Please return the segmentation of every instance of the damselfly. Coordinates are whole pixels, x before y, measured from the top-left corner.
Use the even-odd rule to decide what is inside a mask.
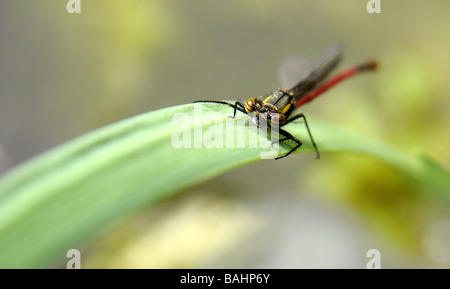
[[[301,113],[291,116],[292,112],[297,108],[310,101],[327,91],[330,88],[344,80],[361,72],[374,70],[377,66],[376,61],[369,61],[360,65],[350,68],[327,80],[326,79],[342,58],[342,50],[340,46],[336,45],[331,47],[313,61],[303,61],[295,82],[291,88],[287,89],[283,88],[275,91],[267,97],[260,96],[255,98],[250,98],[244,103],[237,101],[233,104],[225,101],[201,100],[195,102],[226,104],[234,109],[232,118],[235,118],[237,111],[251,115],[253,121],[256,125],[265,124],[272,130],[276,131],[284,137],[278,140],[279,143],[290,140],[297,144],[287,153],[274,159],[280,159],[286,157],[303,145],[302,142],[291,134],[280,128],[298,119],[302,119],[305,125],[312,144],[319,159],[319,150],[313,138],[307,121],[305,115]]]

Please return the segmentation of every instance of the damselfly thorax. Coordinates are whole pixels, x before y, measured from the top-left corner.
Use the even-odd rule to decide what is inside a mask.
[[[272,93],[272,94],[265,98],[261,96],[256,98],[251,98],[246,101],[245,106],[247,113],[252,113],[252,119],[254,123],[259,126],[261,123],[270,125],[283,126],[290,115],[295,108],[295,104],[293,100],[293,96],[288,90],[284,89],[280,89]]]

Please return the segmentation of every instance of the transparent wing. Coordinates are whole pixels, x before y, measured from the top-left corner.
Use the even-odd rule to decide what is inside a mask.
[[[289,56],[291,57],[286,57],[281,60],[280,65],[278,71],[278,76],[280,81],[283,88],[289,89],[296,85],[299,81],[306,78],[311,72],[314,66],[313,60],[304,57],[296,56]]]
[[[313,68],[311,72],[310,78],[317,82],[321,82],[324,78],[328,76],[329,74],[336,66],[340,61],[342,57],[342,46],[338,45],[333,45],[326,50],[314,60]]]
[[[333,45],[322,53],[316,59],[312,60],[306,58],[296,57],[288,57],[282,61],[279,72],[280,79],[285,88],[288,88],[296,97],[300,97],[309,91],[315,88],[319,83],[325,79],[341,60],[342,48],[340,45]]]

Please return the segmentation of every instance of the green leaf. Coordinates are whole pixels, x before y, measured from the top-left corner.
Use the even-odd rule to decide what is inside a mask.
[[[11,171],[0,180],[0,268],[27,268],[44,267],[58,260],[64,260],[67,251],[80,246],[94,237],[101,230],[113,225],[118,219],[171,196],[187,188],[233,168],[262,159],[260,154],[270,150],[266,136],[258,138],[255,126],[249,124],[247,116],[240,112],[235,120],[229,119],[231,108],[225,105],[213,104],[189,104],[163,109],[126,119],[83,136],[35,158]],[[417,180],[420,184],[448,197],[450,193],[450,174],[424,155],[411,155],[377,140],[311,119],[308,120],[316,142],[321,152],[336,151],[368,155],[385,162]],[[283,127],[305,142],[298,152],[313,151],[304,126],[294,123]],[[173,144],[179,145],[184,140],[191,146],[195,145],[194,136],[202,135],[206,140],[197,148],[175,148]],[[208,148],[204,146],[212,142],[232,146],[232,148]],[[286,153],[293,144],[285,142],[280,148],[280,154]],[[217,132],[226,133],[221,141]],[[243,145],[239,141],[245,141],[245,148],[235,148]]]

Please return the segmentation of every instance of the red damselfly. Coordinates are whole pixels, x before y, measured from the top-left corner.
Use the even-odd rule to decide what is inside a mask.
[[[280,159],[286,157],[299,148],[303,143],[291,134],[280,128],[296,120],[301,119],[304,121],[306,128],[312,144],[319,159],[319,150],[313,138],[307,121],[305,115],[301,113],[291,116],[294,110],[322,94],[332,87],[346,79],[351,77],[361,72],[374,70],[377,66],[377,62],[373,61],[369,61],[354,67],[348,69],[327,80],[327,78],[340,61],[342,57],[342,50],[340,46],[336,45],[329,48],[317,58],[311,61],[303,61],[301,69],[297,76],[294,84],[288,89],[285,88],[276,90],[267,97],[260,96],[255,98],[250,98],[244,103],[237,101],[233,104],[225,101],[201,100],[195,102],[226,104],[234,109],[232,118],[236,117],[237,111],[251,115],[253,122],[258,126],[262,124],[267,124],[270,129],[277,132],[284,137],[277,141],[278,143],[289,140],[297,143],[288,153],[274,159]]]

